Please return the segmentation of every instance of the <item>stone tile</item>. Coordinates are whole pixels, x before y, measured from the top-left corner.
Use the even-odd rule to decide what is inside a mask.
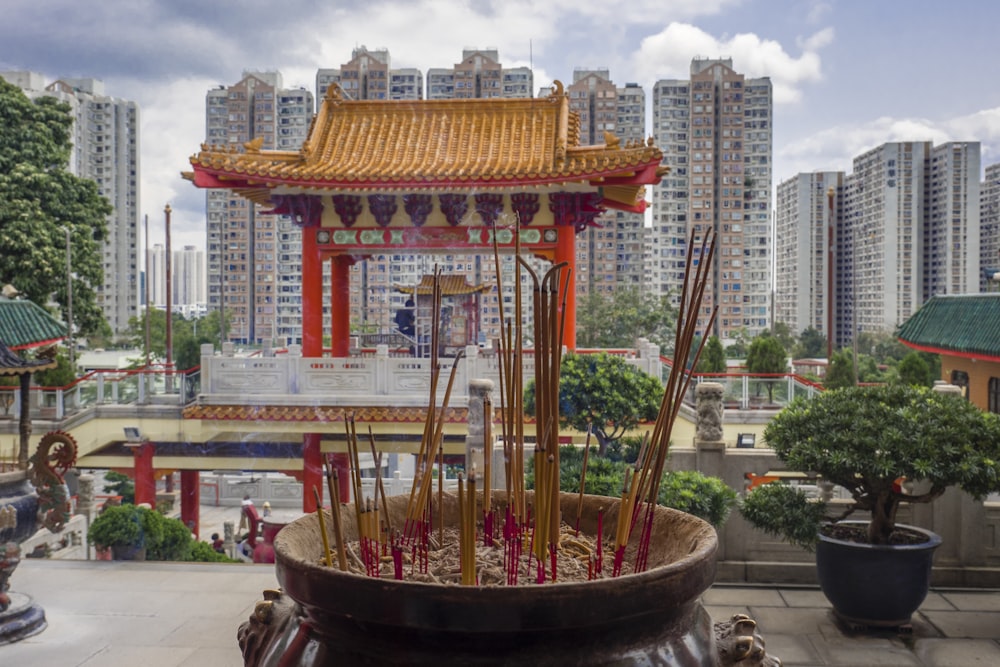
[[[960,665],[964,667],[978,666],[982,667],[1000,665],[1000,646],[997,642],[983,639],[945,639],[934,638],[918,640],[913,651],[926,667],[954,667]]]
[[[824,637],[822,638],[812,638],[817,652],[824,661],[820,664],[850,667],[920,667],[921,663],[909,648],[901,641],[876,637],[846,637],[832,638]]]
[[[175,647],[139,646],[132,646],[117,644],[109,647],[98,654],[78,663],[79,667],[123,667],[127,665],[140,665],[144,667],[185,667],[188,663],[188,657],[193,653],[192,649]]]
[[[235,648],[219,648],[215,647],[203,648],[198,648],[187,657],[184,667],[244,667],[244,660],[237,645]]]
[[[830,609],[831,605],[822,591],[814,589],[780,589],[779,593],[789,607],[798,608],[804,607],[813,608]]]
[[[821,634],[823,628],[832,625],[829,612],[825,610],[806,608],[795,609],[784,607],[751,606],[749,616],[757,622],[758,627],[764,635],[773,634],[805,635],[812,634]]]
[[[801,665],[823,665],[821,659],[808,635],[769,633],[760,628],[767,654],[780,659],[784,667],[793,667]]]
[[[941,593],[942,597],[959,610],[964,611],[995,611],[1000,612],[1000,593],[996,592],[960,591],[946,592]]]
[[[975,612],[929,611],[922,614],[948,638],[978,638],[993,639],[1000,636],[1000,612]]]
[[[947,610],[955,610],[955,607],[946,595],[938,592],[930,591],[921,606],[919,610],[932,610],[936,611]]]
[[[750,605],[769,606],[785,606],[785,602],[778,591],[773,588],[766,588],[742,587],[738,588],[721,586],[714,586],[703,594],[703,603],[707,606],[740,606],[745,607]]]

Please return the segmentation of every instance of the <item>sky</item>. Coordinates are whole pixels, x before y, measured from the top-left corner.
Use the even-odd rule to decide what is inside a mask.
[[[285,86],[313,89],[317,68],[339,68],[359,46],[390,51],[391,67],[451,67],[461,60],[463,48],[497,49],[503,67],[532,66],[536,91],[556,79],[570,84],[575,69],[607,69],[615,84],[640,83],[650,104],[657,79],[689,79],[691,58],[732,58],[735,70],[751,77],[771,77],[774,97],[774,185],[799,173],[820,170],[851,171],[851,159],[864,151],[889,141],[980,141],[983,166],[1000,162],[1000,84],[992,66],[1000,3],[969,0],[632,0],[343,0],[321,3],[304,0],[101,0],[4,0],[4,20],[0,22],[0,70],[27,70],[43,74],[48,82],[64,76],[102,79],[107,95],[138,102],[141,116],[141,212],[149,215],[151,243],[162,242],[165,204],[171,204],[171,246],[205,246],[204,193],[180,178],[205,137],[205,93],[214,87],[236,84],[246,71],[280,71]]]

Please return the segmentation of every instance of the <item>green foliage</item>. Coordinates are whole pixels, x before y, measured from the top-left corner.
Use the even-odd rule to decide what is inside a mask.
[[[728,358],[741,359],[746,357],[749,345],[749,335],[745,326],[733,334],[733,343],[726,347],[725,351]]]
[[[602,452],[615,440],[636,427],[640,422],[654,420],[659,410],[664,390],[658,379],[629,364],[623,358],[605,353],[593,355],[566,354],[562,359],[560,371],[559,404],[561,425],[568,426],[584,432],[591,426]],[[532,380],[525,389],[525,413],[535,415],[535,386]]]
[[[827,340],[825,336],[813,327],[809,327],[801,333],[798,344],[793,351],[793,356],[798,359],[826,358],[827,354]]]
[[[726,355],[719,337],[712,335],[706,342],[696,370],[701,373],[725,373],[727,370]]]
[[[929,387],[933,385],[934,379],[931,373],[931,368],[918,351],[910,351],[899,363],[897,367],[898,377],[899,381],[906,384]]]
[[[792,350],[797,342],[794,334],[787,323],[778,321],[773,324],[771,335],[779,340],[779,341],[785,350]]]
[[[798,398],[768,423],[763,437],[789,469],[817,474],[825,480],[848,490],[854,502],[849,511],[867,511],[870,515],[869,539],[874,543],[885,543],[894,529],[899,502],[932,502],[950,486],[957,486],[978,499],[1000,490],[1000,416],[983,412],[959,396],[903,384],[832,389],[811,398]],[[930,489],[915,496],[904,493],[897,484],[902,478],[921,482]]]
[[[53,299],[65,313],[68,300],[67,282],[66,229],[70,232],[74,325],[85,335],[105,330],[106,325],[94,291],[103,285],[102,243],[107,233],[106,219],[112,212],[111,204],[99,193],[95,182],[73,175],[67,170],[70,153],[70,131],[73,123],[69,106],[50,97],[29,100],[16,86],[0,80],[0,284],[11,283],[33,302],[46,303]]]
[[[201,361],[200,350],[202,344],[212,344],[219,345],[221,338],[221,317],[219,311],[212,311],[202,318],[187,319],[175,312],[171,322],[172,358],[175,368],[182,371],[198,367]],[[166,359],[166,311],[154,309],[148,312],[149,326],[150,355],[153,360],[162,361]],[[146,343],[146,319],[147,315],[144,311],[140,316],[130,319],[126,335],[130,344],[145,351]],[[145,364],[145,359],[138,359],[136,365]]]
[[[826,375],[824,381],[824,386],[828,389],[834,389],[850,387],[856,384],[855,379],[853,362],[853,358],[851,350],[844,348],[834,353],[833,357],[828,366]]]
[[[697,471],[675,471],[664,474],[658,497],[659,504],[686,512],[702,518],[717,527],[723,524],[737,501],[737,493],[719,478],[707,476]]]
[[[116,546],[145,548],[149,549],[163,540],[163,526],[160,515],[155,511],[130,504],[107,507],[92,523],[88,531],[88,541],[100,547],[109,547]]]
[[[192,541],[190,548],[189,555],[185,560],[196,562],[216,562],[229,563],[242,562],[237,559],[230,558],[224,554],[215,551],[209,543],[202,541]]]
[[[641,293],[637,287],[628,286],[617,289],[611,297],[593,290],[580,300],[577,310],[577,342],[580,347],[601,348],[629,348],[634,347],[636,339],[642,337],[666,350],[672,347],[676,314],[667,297]]]
[[[779,483],[769,483],[757,487],[747,494],[739,506],[739,512],[752,524],[769,534],[811,551],[815,549],[820,528],[826,518],[827,507],[825,503],[809,500],[801,490],[791,486]]]
[[[765,332],[752,341],[746,357],[746,367],[748,372],[754,374],[769,374],[784,373],[788,371],[787,352],[778,339]],[[761,384],[766,386],[769,398],[769,402],[773,402],[773,394],[775,379],[757,380],[758,392]]]
[[[107,482],[103,488],[104,493],[112,494],[117,496],[121,496],[122,504],[134,504],[135,487],[133,480],[125,474],[114,471],[108,471],[105,475],[105,481]]]
[[[67,386],[76,380],[77,376],[76,370],[74,365],[70,363],[67,350],[60,348],[57,353],[56,360],[58,364],[56,368],[37,372],[33,374],[33,384],[42,387],[63,387]]]
[[[737,494],[720,479],[706,476],[696,471],[668,471],[663,476],[658,497],[659,504],[695,515],[718,527],[723,524],[737,500]],[[585,494],[619,497],[623,489],[626,470],[633,467],[634,463],[602,456],[593,447],[588,459]],[[582,469],[583,449],[571,445],[560,447],[560,490],[569,493],[579,492]],[[529,459],[525,488],[534,488],[533,461]],[[636,442],[627,442],[627,450],[634,450],[637,458],[639,439],[631,439]]]
[[[150,514],[150,521],[158,524],[158,529],[154,532],[161,537],[157,540],[150,540],[147,544],[147,560],[172,561],[178,561],[189,560],[192,546],[194,542],[191,532],[181,520],[165,516],[153,510]]]

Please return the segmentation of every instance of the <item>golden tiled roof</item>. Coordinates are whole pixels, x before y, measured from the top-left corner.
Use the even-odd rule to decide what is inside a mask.
[[[259,142],[245,144],[243,153],[229,146],[204,146],[190,161],[195,170],[184,175],[202,187],[230,187],[255,200],[263,194],[243,192],[244,188],[322,189],[330,191],[472,189],[583,182],[595,187],[622,183],[633,186],[656,183],[667,168],[660,167],[662,152],[651,142],[622,144],[611,134],[604,145],[578,146],[579,116],[569,109],[568,98],[558,81],[555,94],[547,98],[390,101],[344,100],[336,86],[331,87],[300,151],[261,151]]]
[[[457,296],[489,291],[490,285],[482,285],[474,286],[467,283],[465,275],[442,275],[438,277],[442,296]],[[424,275],[417,286],[393,285],[396,290],[403,293],[412,294],[416,291],[419,295],[429,295],[433,293],[434,275]]]

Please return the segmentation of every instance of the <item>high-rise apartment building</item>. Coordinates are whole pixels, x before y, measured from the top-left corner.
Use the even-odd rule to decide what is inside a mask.
[[[187,308],[206,303],[205,262],[204,252],[195,246],[188,245],[179,251],[173,251],[172,288],[174,293],[172,303],[182,308]]]
[[[154,244],[152,248],[146,250],[146,278],[148,282],[150,306],[164,309],[166,305],[166,253],[164,244]]]
[[[123,334],[138,311],[139,271],[137,261],[139,206],[139,109],[137,103],[105,95],[103,81],[90,78],[62,78],[46,85],[41,74],[30,72],[1,72],[0,76],[22,89],[30,99],[49,95],[69,104],[73,119],[71,152],[69,171],[77,176],[95,181],[100,194],[108,199],[114,209],[107,221],[107,233],[101,250],[104,281],[102,285],[95,285],[96,298],[111,329],[117,335]]]
[[[779,184],[776,193],[776,226],[774,252],[777,265],[773,321],[787,324],[791,332],[797,335],[809,327],[825,334],[834,329],[834,316],[837,294],[834,288],[838,215],[836,207],[842,200],[844,174],[840,172],[816,172],[807,174],[800,174]]]
[[[386,49],[370,50],[362,46],[353,50],[351,60],[337,69],[329,68],[319,69],[316,76],[316,94],[317,106],[331,83],[338,83],[344,95],[351,99],[390,100],[423,99],[423,76],[420,70],[414,68],[390,69],[390,53]]]
[[[978,291],[980,275],[980,145],[975,142],[950,142],[935,147],[929,142],[894,142],[881,145],[854,158],[852,173],[801,174],[779,185],[776,218],[777,254],[776,317],[798,333],[808,325],[826,334],[832,330],[834,347],[851,345],[859,332],[890,333],[936,294],[959,294]],[[835,189],[833,205],[834,226],[832,270],[824,282],[831,295],[817,299],[815,291],[823,271],[830,271],[830,238],[817,230],[829,230],[830,202],[826,197],[831,188]]]
[[[678,300],[683,283],[689,233],[693,231],[696,254],[707,230],[714,230],[717,242],[717,258],[712,269],[699,322],[699,332],[705,332],[713,306],[720,308],[713,333],[727,340],[744,329],[751,337],[770,326],[770,213],[771,207],[773,103],[769,78],[748,78],[734,70],[731,60],[694,59],[689,80],[659,80],[653,90],[653,133],[664,154],[664,164],[672,169],[654,192],[652,228],[646,254],[650,289]]]
[[[499,60],[498,50],[493,49],[464,49],[461,62],[450,68],[432,68],[427,71],[427,99],[472,99],[497,97],[512,98],[530,98],[533,90],[533,74],[529,67],[503,68]]]
[[[981,183],[980,192],[980,261],[981,271],[988,271],[990,276],[1000,271],[1000,163],[985,166],[985,180]],[[999,286],[995,283],[990,283],[986,275],[980,275],[980,291],[987,291],[994,290]]]
[[[206,195],[207,223],[206,259],[209,310],[221,310],[226,322],[226,339],[234,342],[253,345],[268,341],[296,342],[301,340],[301,230],[292,223],[289,217],[270,214],[241,197],[222,191],[209,190]],[[263,149],[298,150],[307,135],[314,107],[313,94],[306,89],[285,89],[278,72],[245,72],[238,83],[209,91],[206,97],[206,139],[209,144],[231,146],[242,149],[245,144],[258,145]]]
[[[594,292],[610,296],[619,285],[629,285],[639,288],[643,281],[643,231],[644,220],[642,214],[609,210],[595,220],[596,226],[590,227],[578,234],[577,241],[576,286],[578,295]],[[638,84],[630,83],[620,89],[611,81],[609,70],[576,69],[572,84],[566,88],[570,109],[578,114],[580,119],[580,145],[602,145],[609,141],[619,141],[623,144],[642,142],[645,138],[645,93]]]

